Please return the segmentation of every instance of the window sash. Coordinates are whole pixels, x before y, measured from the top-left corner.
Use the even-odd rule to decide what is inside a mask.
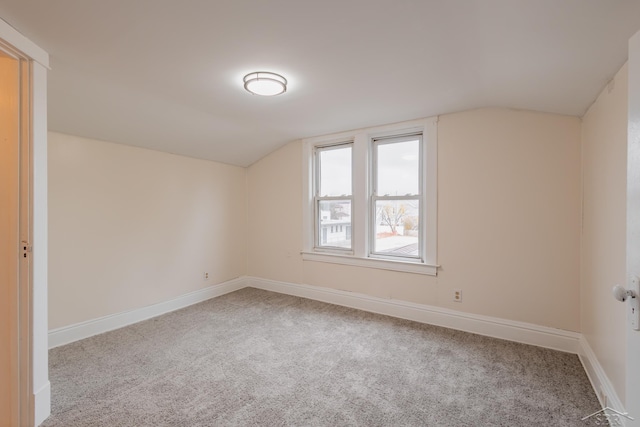
[[[353,254],[353,246],[354,242],[353,233],[354,224],[353,219],[353,197],[316,197],[314,201],[315,213],[314,236],[314,250],[323,251],[335,251]],[[348,235],[350,244],[349,247],[327,244],[322,244],[323,238],[322,234],[323,230],[321,220],[321,211],[320,206],[323,201],[338,201],[349,202],[351,207],[350,231],[345,230],[345,235]],[[328,226],[332,227],[336,226],[336,224]]]
[[[425,203],[423,195],[425,190],[423,183],[423,179],[426,175],[424,157],[424,138],[422,132],[396,136],[392,135],[384,138],[371,138],[371,156],[370,179],[371,193],[369,197],[369,238],[367,251],[369,256],[375,258],[417,261],[424,262],[426,250],[425,247],[425,224],[426,222]],[[416,256],[380,252],[376,247],[376,234],[378,222],[377,202],[385,201],[416,200],[418,203],[418,255]],[[417,140],[419,149],[418,156],[419,160],[418,173],[418,194],[391,196],[377,194],[378,176],[378,146],[383,145],[393,144]]]
[[[326,151],[341,149],[349,147],[351,148],[351,189],[350,193],[338,196],[323,196],[326,197],[338,197],[353,196],[353,177],[354,167],[353,169],[354,158],[353,154],[354,150],[354,145],[352,140],[347,142],[342,142],[328,145],[316,146],[314,152],[314,195],[317,197],[324,197],[320,195],[321,187],[321,158],[320,153]]]
[[[371,199],[371,218],[370,222],[371,236],[369,243],[369,255],[377,258],[394,259],[398,260],[407,259],[417,261],[423,261],[423,239],[422,235],[423,229],[423,199],[419,196],[373,196]],[[417,233],[418,241],[418,255],[413,255],[401,254],[382,251],[376,247],[377,238],[376,235],[377,228],[379,221],[377,204],[381,201],[406,201],[408,200],[415,200],[418,207],[418,229]]]
[[[353,153],[354,145],[353,141],[343,141],[341,142],[318,146],[314,148],[314,159],[313,166],[314,170],[313,177],[313,184],[314,224],[314,250],[321,251],[329,251],[349,254],[353,254],[353,247],[354,243],[353,232],[354,225],[353,214],[354,200],[353,193],[354,167],[353,169],[354,158]],[[321,172],[321,166],[320,153],[324,151],[346,148],[351,147],[351,189],[350,194],[337,196],[320,196]],[[350,245],[348,248],[340,246],[322,245],[322,238],[321,234],[322,230],[320,206],[322,201],[349,201],[351,208],[351,232]]]
[[[422,195],[424,191],[422,183],[423,183],[424,166],[423,155],[423,134],[420,132],[406,135],[385,137],[386,138],[372,138],[372,154],[371,177],[372,196],[382,197],[377,194],[378,176],[378,147],[382,145],[387,145],[400,143],[418,140],[419,151],[418,155],[419,159],[418,194],[412,195],[410,196],[418,196]]]

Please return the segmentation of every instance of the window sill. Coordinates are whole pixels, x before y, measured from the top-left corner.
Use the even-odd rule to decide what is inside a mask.
[[[301,252],[303,260],[308,261],[320,262],[347,265],[387,270],[437,276],[437,271],[439,266],[429,265],[416,262],[399,261],[373,258],[364,258],[353,256],[327,253],[307,252]]]

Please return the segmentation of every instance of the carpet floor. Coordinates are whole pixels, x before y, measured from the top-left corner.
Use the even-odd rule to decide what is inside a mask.
[[[575,355],[384,316],[277,293],[246,288],[190,307],[49,351],[52,392],[52,415],[42,426],[347,426],[585,426],[581,419],[601,408],[579,361]]]

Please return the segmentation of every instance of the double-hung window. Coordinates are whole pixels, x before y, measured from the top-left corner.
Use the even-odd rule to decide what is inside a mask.
[[[426,119],[307,139],[303,142],[304,154],[303,259],[307,260],[436,275],[437,151],[437,119]]]
[[[314,160],[314,168],[315,176],[313,182],[314,189],[315,249],[328,249],[337,251],[352,252],[352,213],[353,201],[352,178],[352,153],[353,142],[315,147]]]
[[[370,254],[392,259],[421,260],[423,253],[422,245],[423,239],[421,215],[423,202],[422,177],[422,133],[406,136],[373,139],[371,143],[373,159],[371,171],[372,179],[372,191],[370,202],[371,225]]]

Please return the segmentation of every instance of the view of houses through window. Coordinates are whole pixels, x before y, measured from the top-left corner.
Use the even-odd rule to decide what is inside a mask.
[[[317,187],[316,192],[317,246],[350,250],[352,249],[352,194],[352,142],[333,146],[318,148],[316,156]]]

